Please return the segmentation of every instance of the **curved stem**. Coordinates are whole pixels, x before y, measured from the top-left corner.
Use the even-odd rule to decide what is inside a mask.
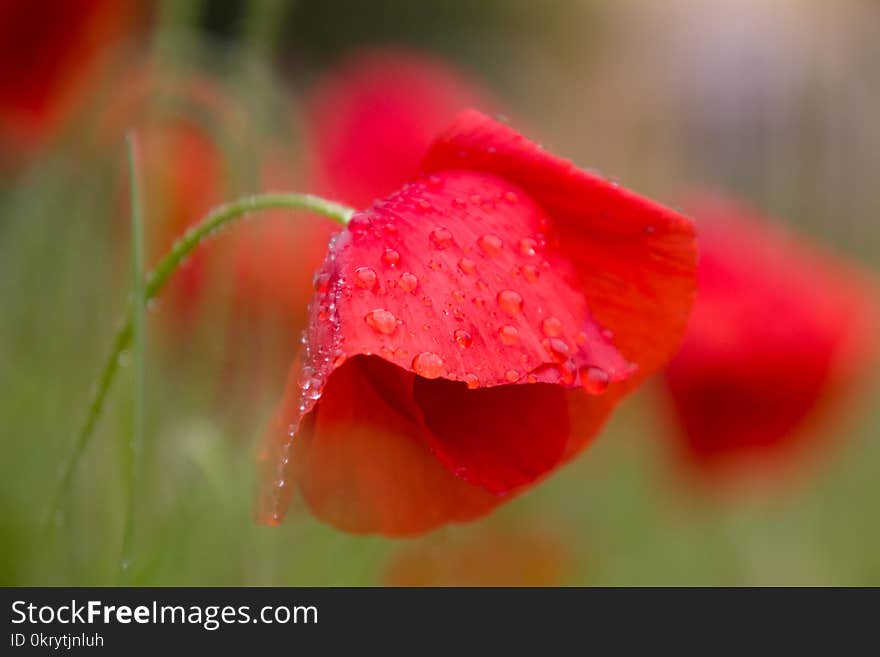
[[[310,194],[288,193],[267,193],[244,197],[214,209],[203,220],[186,231],[174,244],[168,253],[148,275],[145,283],[143,297],[146,302],[158,295],[170,277],[187,257],[201,242],[249,214],[259,211],[285,209],[310,211],[333,220],[345,227],[355,211],[351,208]],[[46,519],[46,529],[50,528],[57,518],[61,504],[67,493],[78,464],[99,419],[123,353],[130,343],[133,334],[132,311],[130,306],[112,342],[110,353],[106,360],[83,422],[77,434],[70,453],[63,465],[59,482],[51,501]]]

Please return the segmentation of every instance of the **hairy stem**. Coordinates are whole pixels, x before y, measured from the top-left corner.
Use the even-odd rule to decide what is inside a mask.
[[[267,193],[244,197],[214,209],[200,222],[192,227],[178,239],[167,254],[147,276],[143,292],[143,299],[145,303],[158,295],[169,279],[187,257],[201,242],[249,214],[266,210],[305,210],[324,216],[345,226],[354,213],[353,209],[309,194],[289,193]],[[57,519],[61,504],[67,494],[80,459],[86,448],[102,412],[107,396],[119,366],[119,360],[131,341],[133,332],[133,310],[131,304],[114,338],[84,420],[77,433],[70,452],[62,467],[60,480],[51,500],[45,524],[49,529]]]

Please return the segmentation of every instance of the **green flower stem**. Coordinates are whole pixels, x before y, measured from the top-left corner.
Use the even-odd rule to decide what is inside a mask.
[[[187,257],[201,242],[249,214],[266,210],[305,210],[324,216],[345,226],[354,213],[353,209],[309,194],[289,193],[267,193],[244,197],[214,209],[199,223],[191,228],[178,239],[168,253],[148,275],[144,287],[143,300],[147,302],[157,296],[169,279]],[[48,529],[55,523],[62,502],[66,496],[78,464],[99,419],[119,365],[120,358],[131,341],[133,332],[132,308],[130,306],[113,340],[110,352],[102,370],[85,418],[77,434],[69,455],[63,465],[59,482],[51,500],[46,520]]]
[[[133,412],[131,436],[127,446],[124,479],[124,494],[126,501],[125,521],[120,566],[120,576],[123,584],[129,581],[132,556],[136,509],[136,492],[139,479],[140,457],[144,440],[145,393],[145,309],[143,211],[141,192],[140,170],[138,166],[135,137],[130,133],[127,137],[129,176],[131,204],[132,258],[131,293],[131,320],[134,358],[133,377]]]

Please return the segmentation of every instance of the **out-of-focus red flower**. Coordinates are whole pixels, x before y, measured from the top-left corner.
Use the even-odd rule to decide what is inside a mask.
[[[158,71],[145,67],[133,67],[107,104],[99,123],[99,138],[105,151],[119,154],[120,169],[124,170],[122,156],[125,132],[133,129],[140,147],[144,202],[148,215],[147,230],[148,264],[152,267],[168,252],[175,240],[213,208],[229,198],[232,193],[231,174],[216,136],[208,126],[219,125],[231,134],[240,123],[239,114],[223,88],[209,77],[178,76],[166,77]],[[160,300],[163,310],[164,326],[184,331],[198,315],[205,297],[217,245],[210,242],[196,250],[170,281]],[[121,215],[128,217],[126,188],[120,196]]]
[[[308,190],[361,209],[396,190],[411,178],[432,140],[466,106],[492,107],[493,103],[478,86],[440,60],[406,49],[376,49],[355,53],[319,80],[305,97],[304,132],[310,143],[307,170],[293,176],[281,157],[271,157],[267,173],[268,189]],[[323,219],[291,217],[290,213],[272,213],[236,236],[235,262],[236,308],[251,317],[263,317],[269,308],[281,315],[279,326],[287,330],[287,335],[298,334],[306,319],[306,309],[313,292],[312,274],[323,260],[328,240],[339,227]],[[265,310],[259,314],[245,311],[255,305]]]
[[[691,200],[687,207],[700,223],[699,292],[681,350],[667,368],[665,378],[681,428],[679,435],[682,455],[708,480],[727,479],[729,475],[793,464],[814,432],[810,431],[828,406],[843,397],[857,377],[868,369],[877,343],[876,303],[878,290],[855,268],[771,226],[752,210],[717,196],[702,195]]]
[[[114,47],[134,23],[140,4],[113,0],[49,0],[37,3],[26,0],[0,0],[0,144],[16,153],[27,152],[53,133],[57,126],[74,110],[82,91],[98,68],[102,55]]]
[[[420,168],[422,177],[352,218],[348,228],[336,237],[318,274],[301,365],[292,368],[289,384],[261,456],[265,474],[257,518],[272,525],[280,521],[295,487],[319,517],[347,531],[403,535],[420,533],[443,524],[476,518],[529,486],[580,451],[596,434],[620,397],[670,357],[684,329],[695,285],[695,253],[692,224],[680,215],[582,171],[476,111],[466,111],[430,148]]]
[[[464,107],[478,107],[487,112],[495,105],[478,86],[440,60],[410,50],[398,49],[366,50],[349,58],[316,85],[307,98],[306,114],[313,143],[316,185],[319,193],[357,208],[366,208],[374,199],[384,197],[398,189],[412,177],[431,142]]]
[[[574,559],[563,541],[551,533],[502,528],[482,528],[461,536],[431,537],[399,549],[393,556],[384,575],[384,584],[391,586],[524,586],[531,587],[564,585],[574,569]]]

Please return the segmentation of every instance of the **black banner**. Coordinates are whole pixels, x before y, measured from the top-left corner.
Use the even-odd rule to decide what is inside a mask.
[[[656,643],[694,644],[709,649],[777,637],[784,646],[825,636],[829,646],[849,644],[861,631],[868,637],[880,597],[876,590],[848,591],[725,589],[349,589],[212,588],[198,589],[141,588],[135,589],[85,588],[28,589],[6,588],[2,592],[6,630],[3,654],[65,651],[71,649],[103,650],[111,654],[192,647],[230,650],[274,646],[284,650],[379,649],[399,647],[414,651],[441,648],[468,653],[476,641],[490,646],[537,650],[565,646],[580,646],[579,652],[613,643],[618,648]]]

